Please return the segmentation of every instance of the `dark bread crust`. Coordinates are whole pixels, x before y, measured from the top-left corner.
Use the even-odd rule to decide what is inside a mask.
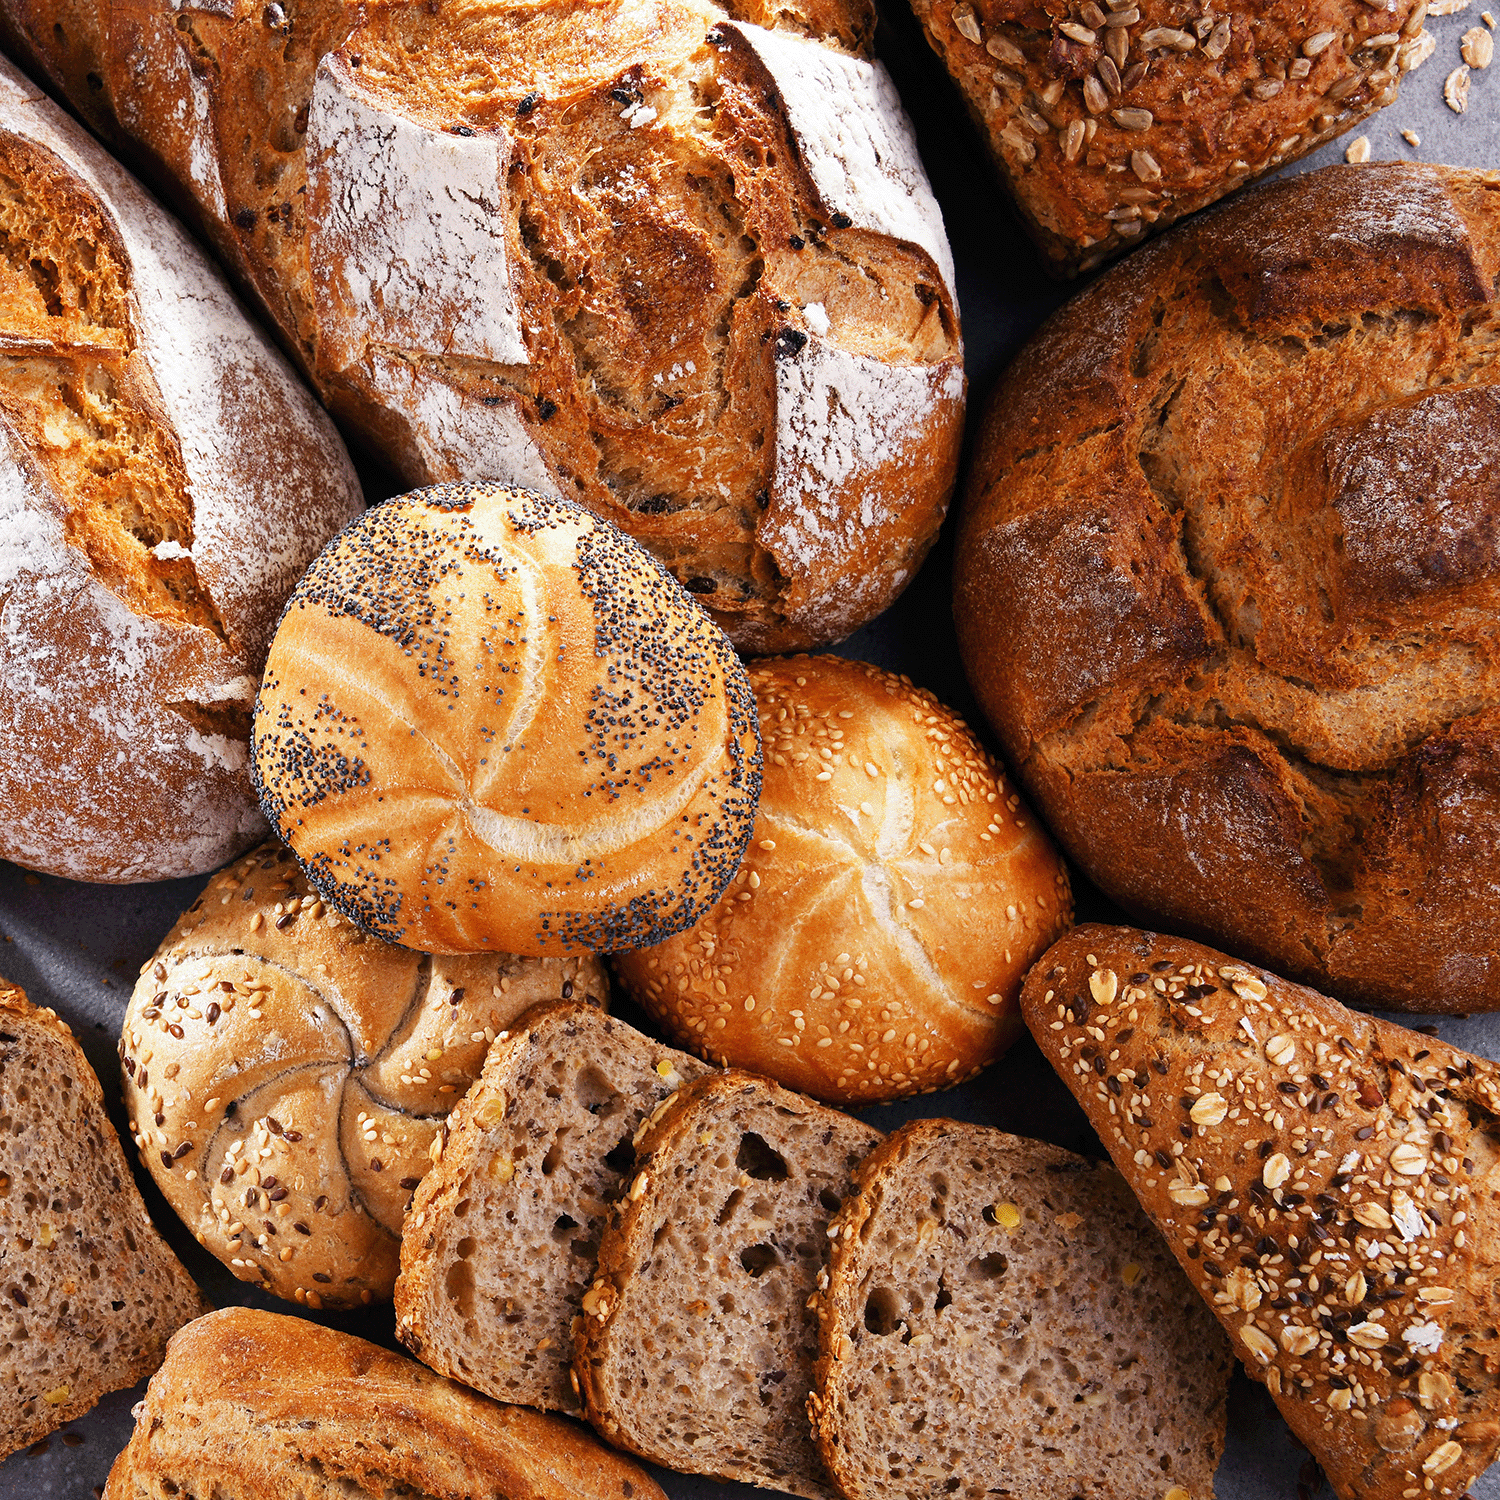
[[[1486,873],[1500,856],[1500,555],[1499,384],[1493,292],[1500,269],[1500,174],[1398,165],[1332,169],[1257,190],[1145,249],[1058,312],[1014,364],[987,412],[960,526],[954,614],[969,676],[1017,771],[1073,858],[1132,915],[1214,940],[1352,1001],[1425,1011],[1500,1008],[1500,893]]]
[[[1249,1373],[1265,1383],[1293,1430],[1319,1461],[1341,1500],[1393,1500],[1416,1493],[1459,1496],[1500,1451],[1500,1294],[1500,1067],[1424,1036],[1350,1011],[1331,999],[1194,943],[1134,929],[1091,925],[1076,929],[1039,960],[1023,989],[1023,1013],[1042,1050],[1081,1103],[1121,1171],[1224,1326]]]

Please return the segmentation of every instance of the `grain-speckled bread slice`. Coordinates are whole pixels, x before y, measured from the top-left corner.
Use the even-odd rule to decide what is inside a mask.
[[[821,1500],[836,1494],[814,1445],[805,1408],[818,1341],[811,1297],[827,1260],[828,1224],[850,1190],[852,1169],[882,1137],[877,1130],[754,1075],[732,1071],[697,1080],[668,1101],[640,1140],[637,1173],[600,1247],[598,1278],[584,1298],[574,1360],[589,1419],[610,1442],[678,1470],[745,1482]]]
[[[1219,1316],[1248,1371],[1266,1385],[1295,1434],[1314,1453],[1341,1500],[1400,1500],[1461,1495],[1500,1449],[1500,1213],[1500,1067],[1442,1042],[1349,1010],[1326,997],[1198,944],[1132,928],[1081,926],[1050,949],[1026,978],[1022,1003],[1026,1021],[1196,1286]]]
[[[130,1386],[160,1365],[170,1335],[209,1307],[186,1272],[153,1227],[105,1109],[99,1082],[67,1026],[50,1010],[30,1005],[22,991],[0,980],[0,1459],[86,1413],[105,1393]]]
[[[414,1195],[402,1241],[402,1268],[395,1292],[398,1337],[431,1367],[499,1399],[552,1410],[578,1411],[580,1403],[571,1369],[574,1319],[594,1273],[600,1236],[634,1163],[633,1137],[644,1119],[681,1084],[708,1071],[697,1059],[659,1043],[586,1004],[551,1003],[534,1007],[491,1048],[480,1080],[450,1117],[447,1143]]]
[[[112,1467],[104,1493],[108,1500],[161,1500],[174,1496],[237,1500],[392,1500],[396,1495],[431,1500],[667,1500],[660,1488],[637,1465],[612,1452],[574,1422],[490,1401],[370,1342],[296,1318],[244,1308],[229,1308],[198,1320],[172,1339],[165,1363],[150,1384],[131,1439]]]
[[[1028,1500],[1209,1500],[1225,1434],[1225,1402],[1233,1360],[1227,1343],[1115,1169],[1052,1146],[973,1125],[935,1118],[907,1124],[874,1150],[856,1170],[856,1192],[832,1226],[829,1277],[818,1299],[820,1354],[809,1408],[823,1461],[847,1500],[1025,1495]]]

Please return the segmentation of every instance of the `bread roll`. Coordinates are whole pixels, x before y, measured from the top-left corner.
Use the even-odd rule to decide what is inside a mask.
[[[765,747],[764,781],[755,830],[743,864],[718,904],[692,928],[655,947],[616,955],[617,977],[675,1039],[709,1060],[763,1072],[799,1090],[834,1101],[865,1102],[923,1092],[962,1082],[999,1056],[1022,1029],[1016,1004],[1022,978],[1031,961],[1072,922],[1072,899],[1065,870],[1045,832],[1008,786],[1002,769],[958,717],[909,681],[865,664],[824,656],[758,662],[750,670]]]
[[[358,483],[332,426],[265,338],[249,324],[217,273],[172,220],[68,118],[1,59],[0,66],[0,398],[0,763],[0,858],[77,880],[146,881],[202,872],[233,856],[265,831],[249,782],[246,748],[251,701],[277,611],[309,559],[361,505]]]
[[[1468,1012],[1500,1005],[1500,641],[1500,495],[1495,458],[1500,432],[1494,289],[1500,269],[1500,173],[1398,164],[1332,168],[1262,188],[1173,233],[1061,309],[1016,361],[985,418],[956,552],[955,617],[969,678],[1009,757],[1067,852],[1105,892],[1149,925],[1199,935],[1361,1005]]]
[[[313,1308],[358,1305],[390,1297],[396,1279],[403,1209],[426,1168],[446,1116],[480,1073],[489,1044],[527,1007],[544,999],[606,1002],[608,980],[594,958],[430,957],[368,937],[320,900],[285,849],[268,843],[214,878],[145,966],[127,1008],[120,1047],[125,1103],[141,1158],[169,1202],[204,1245],[242,1280]]]
[[[336,539],[300,582],[273,643],[255,713],[255,776],[267,817],[294,849],[320,893],[370,932],[426,951],[555,954],[655,941],[688,924],[711,905],[732,875],[751,831],[760,777],[760,750],[751,691],[729,642],[663,568],[627,537],[567,502],[497,486],[440,486],[383,503]]]

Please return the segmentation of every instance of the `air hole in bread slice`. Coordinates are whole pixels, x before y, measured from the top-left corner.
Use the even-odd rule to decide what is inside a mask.
[[[765,1272],[780,1263],[780,1256],[772,1244],[760,1243],[746,1247],[739,1255],[741,1265],[752,1278],[757,1278]]]
[[[866,1301],[863,1319],[866,1330],[878,1336],[886,1336],[896,1331],[902,1321],[900,1303],[896,1292],[890,1286],[879,1286],[872,1291]]]
[[[787,1162],[783,1156],[768,1144],[762,1136],[755,1132],[747,1132],[742,1136],[736,1156],[736,1165],[750,1176],[758,1180],[781,1181],[787,1180],[790,1174]]]

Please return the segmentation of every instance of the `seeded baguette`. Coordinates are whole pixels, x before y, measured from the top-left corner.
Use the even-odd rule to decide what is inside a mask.
[[[1025,1495],[1030,1500],[1209,1500],[1223,1445],[1231,1350],[1207,1309],[1191,1294],[1168,1249],[1112,1166],[992,1129],[935,1118],[905,1125],[869,1154],[854,1173],[857,1190],[831,1226],[832,1262],[818,1301],[820,1352],[809,1410],[822,1458],[847,1500]]]
[[[408,1211],[395,1296],[398,1337],[429,1366],[495,1398],[550,1410],[578,1411],[581,1405],[572,1371],[573,1324],[594,1272],[599,1240],[634,1163],[633,1137],[644,1119],[681,1084],[708,1071],[697,1059],[654,1041],[587,1004],[552,1003],[535,1007],[490,1049],[481,1078],[451,1116],[440,1159],[422,1180]]]
[[[680,1471],[748,1483],[820,1500],[836,1495],[812,1439],[805,1408],[816,1354],[816,1317],[810,1302],[827,1257],[829,1221],[850,1189],[852,1168],[882,1137],[860,1122],[751,1074],[731,1070],[690,1083],[663,1106],[638,1143],[639,1170],[600,1246],[598,1277],[583,1300],[574,1361],[588,1418],[611,1443]]]
[[[1317,1458],[1341,1500],[1398,1500],[1462,1494],[1500,1449],[1500,1344],[1496,1337],[1500,1235],[1495,1198],[1500,1183],[1500,1067],[1371,1016],[1201,945],[1128,928],[1086,926],[1057,943],[1032,970],[1023,989],[1022,1011],[1041,1047],[1078,1098],[1130,1185],[1223,1325],[1250,1374],[1265,1384],[1294,1432]]]

